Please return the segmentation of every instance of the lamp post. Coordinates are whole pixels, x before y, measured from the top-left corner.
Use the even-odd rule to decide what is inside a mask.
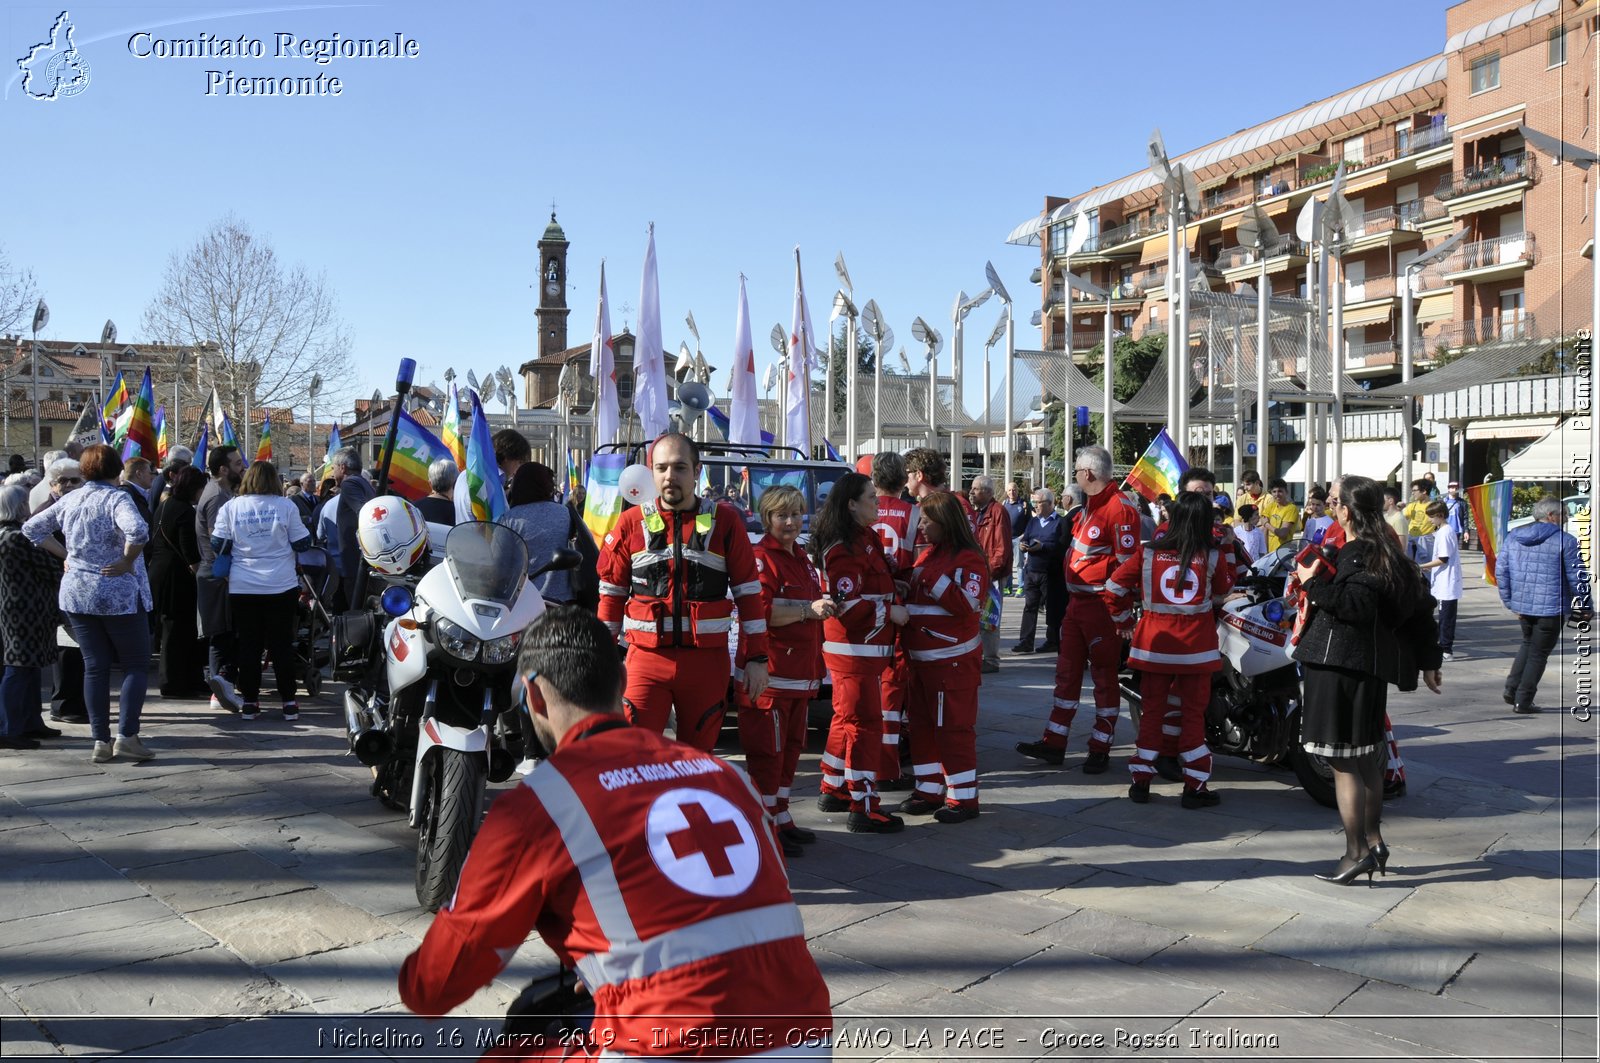
[[[788,330],[781,324],[775,324],[769,336],[770,344],[779,357],[777,362],[779,403],[776,413],[774,435],[779,445],[788,445],[787,433],[788,379],[789,353]]]
[[[104,372],[106,360],[111,351],[107,349],[116,342],[117,330],[114,322],[108,319],[103,326],[101,341],[102,350],[97,360],[98,388],[98,395],[103,406],[105,393],[105,383]],[[172,438],[179,438],[174,431]]]
[[[1063,270],[1063,282],[1065,287],[1092,298],[1105,300],[1105,313],[1103,347],[1103,445],[1109,454],[1112,450],[1114,361],[1112,319],[1112,293],[1068,271]],[[1071,321],[1070,298],[1063,294],[1068,301],[1065,308],[1064,323],[1069,361],[1071,346]],[[1169,366],[1173,363],[1169,350]]]
[[[937,449],[937,410],[936,401],[937,373],[937,354],[942,350],[943,344],[942,336],[919,316],[915,318],[912,327],[913,337],[926,345],[927,372],[928,376],[928,446],[933,449]]]
[[[834,298],[829,318],[827,331],[828,341],[825,359],[824,417],[822,421],[824,439],[831,442],[833,434],[836,378],[832,349],[835,333],[834,323],[844,312],[841,302],[845,297],[841,290]]]
[[[1402,309],[1402,355],[1401,364],[1402,382],[1409,382],[1413,375],[1414,314],[1414,283],[1423,268],[1443,258],[1467,237],[1469,231],[1463,228],[1434,248],[1425,252],[1406,266],[1403,272]],[[1413,397],[1407,394],[1404,398],[1401,429],[1403,452],[1401,488],[1407,490],[1412,478],[1412,463],[1414,454],[1411,435],[1411,416]]]
[[[986,281],[1004,306],[1005,334],[1005,382],[1006,394],[1003,406],[1005,424],[1003,437],[1004,455],[1004,476],[1006,485],[1012,483],[1015,421],[1014,410],[1014,378],[1015,344],[1014,307],[1008,291],[999,277],[991,262],[985,262]]]
[[[857,369],[857,322],[859,312],[850,295],[844,290],[836,291],[834,315],[846,318],[845,394],[846,404],[846,447],[844,451],[850,461],[855,460],[858,441],[857,397],[857,383],[859,375]],[[832,365],[831,351],[832,331],[830,318],[830,342],[829,365]],[[830,402],[829,413],[830,423],[832,418],[832,407]]]
[[[1006,334],[1010,316],[1010,306],[1008,302],[1003,305],[1002,315],[984,345],[983,388],[985,397],[983,417],[983,470],[985,475],[992,475],[992,445],[993,441],[991,375],[991,355],[993,346]]]
[[[951,482],[956,488],[960,487],[964,450],[964,429],[961,416],[964,406],[962,394],[964,379],[964,318],[973,310],[985,303],[993,293],[987,288],[969,300],[964,291],[959,292],[952,311],[953,327],[952,360],[953,377],[951,447]]]
[[[314,448],[315,424],[315,405],[316,399],[322,388],[323,381],[319,374],[314,373],[308,385],[308,436],[307,469],[310,470],[315,459]]]

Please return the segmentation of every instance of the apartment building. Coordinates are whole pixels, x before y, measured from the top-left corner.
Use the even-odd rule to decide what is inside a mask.
[[[1529,151],[1517,129],[1523,124],[1592,150],[1598,16],[1594,0],[1469,0],[1447,8],[1439,42],[1417,42],[1424,60],[1174,158],[1195,173],[1200,194],[1184,236],[1199,285],[1221,293],[1265,278],[1274,296],[1304,298],[1316,250],[1295,236],[1295,220],[1308,199],[1325,199],[1340,163],[1345,171],[1343,190],[1356,216],[1332,275],[1343,285],[1343,338],[1347,374],[1363,387],[1380,388],[1400,380],[1402,286],[1411,262],[1460,230],[1467,235],[1447,257],[1414,273],[1415,367],[1421,371],[1488,345],[1547,339],[1552,347],[1590,323],[1593,173],[1555,165]],[[1078,297],[1060,278],[1068,270],[1111,292],[1113,327],[1130,336],[1167,328],[1170,321],[1167,215],[1162,186],[1150,169],[1141,169],[1070,197],[1047,197],[1041,214],[1013,230],[1009,242],[1039,246],[1043,344],[1047,351],[1071,351],[1080,365],[1101,340],[1108,302]],[[1424,403],[1428,438],[1438,440],[1436,470],[1471,477],[1560,425],[1561,415],[1576,412],[1558,387],[1548,409],[1530,409],[1509,390],[1501,402],[1471,409],[1437,399]],[[1275,473],[1292,466],[1303,448],[1304,407],[1290,404],[1282,425],[1272,424]],[[1281,234],[1263,263],[1238,232],[1249,205],[1258,204]],[[1399,439],[1399,414],[1349,413],[1345,438]],[[1371,450],[1377,466],[1345,470],[1388,476],[1387,450]],[[1307,367],[1279,354],[1281,371],[1293,380]],[[1192,414],[1191,452],[1206,429]]]

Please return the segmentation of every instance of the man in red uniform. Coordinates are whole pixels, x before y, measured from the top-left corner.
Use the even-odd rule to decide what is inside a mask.
[[[901,498],[907,484],[906,460],[896,451],[882,451],[871,459],[870,473],[877,498],[878,514],[873,526],[882,543],[884,554],[896,579],[903,582],[908,578],[914,562],[912,547],[918,529],[918,506]],[[883,719],[883,757],[877,780],[877,789],[881,791],[901,791],[911,789],[911,779],[901,773],[900,743],[909,683],[909,666],[904,647],[897,636],[896,649],[890,665],[882,674],[880,681]]]
[[[1041,741],[1017,743],[1018,752],[1056,766],[1063,762],[1069,729],[1078,708],[1086,661],[1093,682],[1096,716],[1083,769],[1088,775],[1106,772],[1122,695],[1118,683],[1121,639],[1108,611],[1112,601],[1104,584],[1119,565],[1135,555],[1139,539],[1139,513],[1114,486],[1111,455],[1101,446],[1088,446],[1076,452],[1074,477],[1087,499],[1075,521],[1063,568],[1070,598],[1061,633],[1053,708]]]
[[[995,496],[993,479],[985,474],[974,478],[971,485],[971,502],[976,516],[974,531],[987,561],[996,589],[1010,578],[1013,560],[1012,528],[1006,508]],[[999,629],[997,624],[994,628],[981,628],[982,655],[981,672],[987,674],[999,672]],[[986,601],[980,606],[980,617],[986,612]]]
[[[685,435],[669,432],[654,442],[650,457],[659,499],[626,512],[604,541],[598,566],[601,594],[598,615],[615,634],[625,635],[629,646],[625,710],[631,722],[661,733],[671,710],[677,709],[677,738],[705,751],[713,748],[721,725],[728,685],[728,640],[736,602],[740,619],[738,658],[750,698],[755,701],[768,684],[767,622],[755,560],[742,516],[732,505],[699,499],[693,494],[701,471],[697,445]]]
[[[943,491],[950,492],[946,462],[938,452],[930,448],[920,447],[908,451],[904,458],[907,475],[907,488],[913,499],[919,502],[934,492]],[[976,531],[977,515],[968,499],[963,495],[955,493],[971,527]],[[919,554],[926,542],[921,538],[919,521],[915,526],[917,530],[912,546],[913,554]]]
[[[436,1018],[464,1002],[499,974],[533,929],[594,997],[595,1015],[585,1049],[531,1043],[513,1058],[597,1058],[601,1053],[644,1056],[789,1057],[795,1045],[817,1045],[808,1058],[830,1058],[822,1043],[832,1029],[828,990],[806,946],[803,927],[759,799],[741,774],[717,758],[627,723],[619,713],[622,676],[607,629],[581,608],[566,606],[549,611],[527,628],[520,650],[518,688],[539,738],[554,753],[495,803],[472,845],[454,898],[434,919],[420,947],[405,960],[398,979],[401,998],[413,1012]]]

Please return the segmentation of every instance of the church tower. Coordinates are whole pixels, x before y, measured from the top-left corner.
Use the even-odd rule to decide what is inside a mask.
[[[567,280],[567,250],[569,245],[552,209],[550,222],[537,244],[540,264],[539,287],[540,297],[536,313],[539,331],[536,357],[542,359],[557,354],[567,348],[567,319],[570,312],[566,302]]]

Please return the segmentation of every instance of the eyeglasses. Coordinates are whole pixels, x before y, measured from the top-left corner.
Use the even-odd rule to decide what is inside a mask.
[[[1343,507],[1342,499],[1337,497],[1331,497],[1326,500],[1326,505],[1330,507],[1339,506]]]
[[[81,484],[83,481],[81,477],[59,477],[54,482],[58,484]]]

